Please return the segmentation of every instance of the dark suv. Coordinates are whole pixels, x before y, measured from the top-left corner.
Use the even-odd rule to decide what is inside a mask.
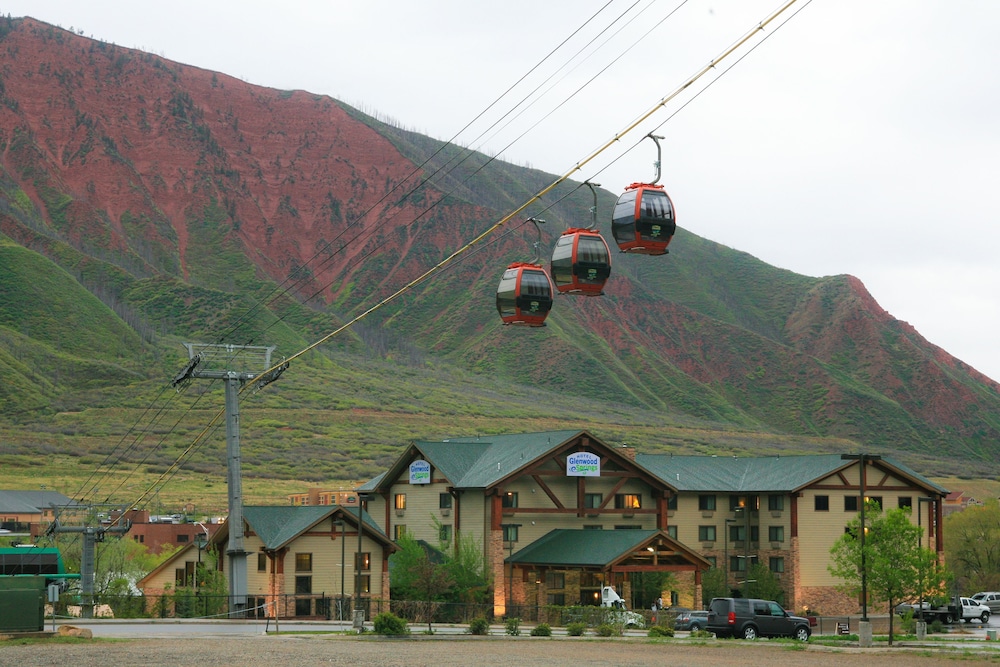
[[[761,637],[789,636],[802,641],[807,641],[811,633],[808,619],[789,615],[779,603],[766,600],[743,598],[714,598],[710,603],[706,629],[720,637],[741,637],[745,639],[754,639]]]

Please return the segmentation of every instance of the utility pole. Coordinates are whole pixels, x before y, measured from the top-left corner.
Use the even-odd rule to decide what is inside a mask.
[[[276,347],[183,343],[189,353],[189,363],[174,379],[172,385],[177,386],[193,378],[199,379],[222,380],[225,390],[228,500],[229,514],[227,520],[229,535],[227,548],[229,589],[229,617],[242,617],[245,613],[247,602],[247,553],[244,547],[244,530],[239,415],[239,393],[245,382],[254,381],[258,389],[276,380],[288,366],[286,362],[271,369],[271,354]],[[252,365],[262,370],[256,371],[246,370]],[[242,370],[233,370],[239,366]]]
[[[86,507],[88,518],[80,525],[69,526],[63,525],[60,519],[60,508],[55,508],[55,517],[46,534],[77,533],[82,536],[82,547],[80,577],[82,598],[81,603],[81,618],[93,618],[94,604],[94,594],[96,574],[96,543],[103,542],[106,532],[124,534],[130,529],[131,525],[130,521],[121,516],[118,525],[104,527],[98,522],[96,526],[91,524],[89,519],[93,514],[93,507]],[[79,506],[69,506],[61,509],[70,509],[76,512],[83,508]]]

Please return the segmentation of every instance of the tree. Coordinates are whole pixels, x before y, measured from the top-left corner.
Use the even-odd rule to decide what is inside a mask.
[[[969,507],[961,511],[950,514],[945,520],[945,546],[946,561],[951,567],[957,580],[968,590],[997,590],[1000,585],[1000,502],[991,498],[982,505]]]
[[[724,570],[717,567],[713,567],[704,573],[702,580],[702,598],[703,606],[707,609],[711,600],[716,597],[724,597],[728,596],[729,590],[726,581],[726,575]]]
[[[835,543],[831,549],[832,563],[827,567],[831,574],[846,581],[840,588],[851,595],[860,594],[862,586],[862,560],[864,564],[865,584],[870,599],[888,604],[889,618],[889,643],[892,644],[894,608],[899,602],[918,597],[922,588],[934,586],[944,578],[933,550],[920,547],[921,528],[911,522],[906,511],[900,508],[883,513],[878,504],[868,501],[866,508],[866,522],[863,555],[860,536],[862,528],[860,516],[855,517],[847,526],[847,531]]]
[[[770,570],[768,566],[761,563],[756,563],[750,567],[747,574],[748,582],[748,597],[776,601],[780,603],[784,603],[785,592],[778,577]]]

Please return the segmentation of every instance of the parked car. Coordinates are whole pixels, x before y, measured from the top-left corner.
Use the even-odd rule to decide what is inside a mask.
[[[707,625],[708,611],[683,611],[677,615],[674,621],[674,629],[691,631],[704,630]]]
[[[973,600],[988,607],[992,613],[1000,612],[1000,592],[980,592],[970,597]]]
[[[988,622],[991,615],[990,608],[985,604],[968,597],[957,597],[952,599],[951,604],[934,606],[925,601],[922,607],[918,604],[910,604],[904,603],[896,606],[895,612],[900,615],[912,612],[914,616],[921,616],[926,620],[938,619],[947,624],[952,624],[958,622],[970,622],[977,621],[984,624]]]
[[[810,637],[811,631],[808,619],[788,614],[778,602],[747,598],[714,598],[710,603],[706,629],[716,634],[717,637],[740,637],[751,640],[761,637],[789,636],[805,642]]]

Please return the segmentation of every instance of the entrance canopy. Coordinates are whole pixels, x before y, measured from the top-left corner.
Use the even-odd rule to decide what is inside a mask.
[[[707,560],[672,538],[663,530],[610,530],[556,529],[505,559],[506,563],[523,567],[578,569],[618,572],[691,571],[704,571],[712,566]]]

